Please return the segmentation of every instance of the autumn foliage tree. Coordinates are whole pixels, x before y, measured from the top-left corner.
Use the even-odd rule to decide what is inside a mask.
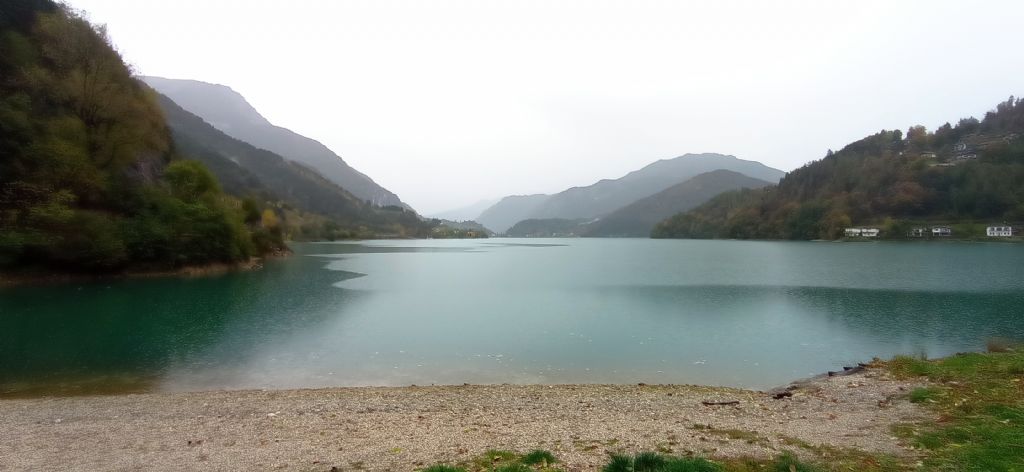
[[[47,0],[6,0],[0,7],[0,267],[6,270],[32,268],[67,271],[107,271],[128,268],[161,268],[212,262],[229,262],[251,257],[255,248],[235,204],[222,194],[216,179],[200,163],[179,159],[153,92],[136,80],[107,39],[106,33],[63,6]]]

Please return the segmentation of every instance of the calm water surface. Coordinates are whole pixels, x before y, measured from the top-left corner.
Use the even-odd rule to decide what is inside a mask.
[[[13,395],[35,392],[85,393],[123,385],[128,389],[171,390],[475,383],[688,383],[764,388],[868,359],[902,353],[924,353],[932,357],[981,348],[993,336],[1024,338],[1024,245],[953,243],[823,243],[598,239],[494,239],[467,241],[432,240],[297,244],[294,257],[269,262],[263,270],[208,278],[128,280],[0,289],[0,392]]]

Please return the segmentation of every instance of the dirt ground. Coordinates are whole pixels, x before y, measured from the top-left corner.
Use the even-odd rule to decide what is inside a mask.
[[[806,445],[822,445],[896,454],[905,454],[889,428],[894,423],[921,420],[927,414],[904,397],[915,385],[890,379],[882,370],[870,369],[853,375],[812,379],[792,390],[792,396],[777,399],[769,393],[721,388],[670,385],[456,386],[383,388],[351,388],[275,391],[228,391],[0,400],[0,471],[51,470],[109,471],[162,470],[381,470],[410,471],[441,462],[455,463],[477,457],[489,449],[528,450],[539,448],[553,452],[568,471],[598,470],[611,452],[657,451],[713,457],[745,455],[768,456],[789,449],[808,454]],[[708,405],[704,402],[739,402],[725,405]],[[793,444],[806,443],[803,451]]]

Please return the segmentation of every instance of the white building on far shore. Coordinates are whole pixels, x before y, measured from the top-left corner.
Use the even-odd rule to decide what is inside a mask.
[[[844,232],[846,237],[858,237],[875,238],[880,234],[880,230],[876,228],[846,228]]]
[[[1010,226],[1004,226],[988,226],[986,231],[987,237],[1013,237],[1013,228]]]

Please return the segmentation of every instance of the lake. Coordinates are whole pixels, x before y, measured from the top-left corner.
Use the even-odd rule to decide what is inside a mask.
[[[841,243],[607,239],[493,239],[489,240],[414,240],[295,244],[293,257],[268,261],[263,270],[210,277],[135,279],[0,289],[0,393],[12,395],[259,388],[504,383],[680,383],[766,388],[870,359],[902,353],[934,356],[983,349],[987,338],[1024,338],[1024,246],[998,243]]]

